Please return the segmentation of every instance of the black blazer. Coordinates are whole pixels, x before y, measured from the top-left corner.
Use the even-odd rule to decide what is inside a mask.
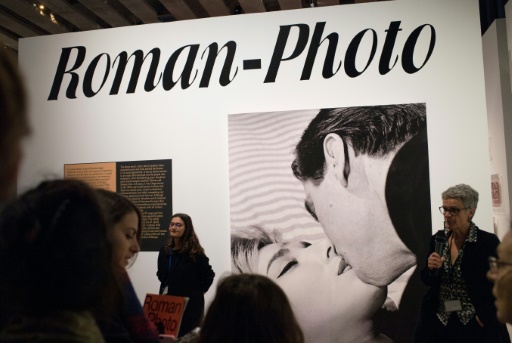
[[[461,270],[462,276],[468,287],[469,295],[474,306],[478,317],[483,324],[486,337],[486,342],[511,342],[505,325],[499,322],[496,315],[496,308],[494,304],[495,299],[492,293],[493,283],[487,279],[486,274],[489,269],[488,256],[496,256],[496,249],[499,244],[499,240],[496,235],[477,229],[477,242],[466,242],[461,262]],[[422,301],[421,322],[420,321],[421,336],[428,332],[430,325],[430,321],[435,319],[440,290],[441,278],[444,271],[441,267],[438,273],[431,273],[428,267],[428,257],[435,249],[435,237],[445,233],[441,230],[431,237],[429,253],[421,273],[421,279],[429,288]]]
[[[200,325],[204,310],[204,293],[207,292],[213,282],[215,274],[210,264],[207,256],[203,254],[196,255],[194,260],[191,256],[173,252],[172,261],[172,266],[169,272],[169,256],[162,247],[159,251],[157,277],[161,283],[159,293],[161,294],[167,284],[168,288],[167,294],[171,295],[189,297],[180,328],[179,336],[185,334],[196,327]]]

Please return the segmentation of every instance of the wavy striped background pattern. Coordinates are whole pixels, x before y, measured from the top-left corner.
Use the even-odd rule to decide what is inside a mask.
[[[229,152],[230,211],[232,231],[256,225],[261,227],[268,231],[279,230],[284,240],[303,240],[310,241],[325,237],[321,227],[304,208],[304,192],[301,182],[294,177],[291,168],[291,164],[294,158],[293,151],[304,130],[319,110],[302,110],[296,111],[257,113],[233,114],[228,116]]]

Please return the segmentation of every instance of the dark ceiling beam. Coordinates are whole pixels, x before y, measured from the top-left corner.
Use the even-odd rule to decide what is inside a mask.
[[[97,16],[107,23],[112,27],[127,26],[133,24],[127,19],[118,12],[110,5],[108,1],[104,0],[81,0],[80,3],[95,14]]]
[[[223,0],[199,0],[200,3],[203,7],[208,13],[211,17],[222,16],[226,16],[231,14],[228,8]]]
[[[57,24],[51,21],[49,17],[41,15],[30,3],[26,1],[0,0],[0,5],[1,5],[15,13],[26,20],[50,33],[55,34],[69,32],[69,30],[65,26]]]
[[[338,0],[316,0],[317,6],[319,7],[328,6],[339,5],[340,3],[340,1]]]
[[[0,26],[7,28],[11,31],[22,37],[31,37],[36,36],[41,34],[41,32],[37,32],[33,30],[27,26],[21,23],[12,17],[0,12]]]
[[[92,30],[101,28],[95,21],[84,15],[66,1],[64,0],[39,0],[39,2],[50,9],[64,19],[77,27],[81,30]]]
[[[159,0],[162,4],[173,16],[177,20],[196,19],[197,17],[191,9],[187,5],[185,1],[181,0]]]
[[[262,0],[240,0],[237,2],[239,2],[242,8],[244,13],[257,13],[266,12],[266,10],[264,4]]]
[[[11,37],[0,32],[0,42],[2,46],[0,48],[4,48],[4,46],[5,46],[17,51],[18,49],[18,40]]]
[[[158,15],[154,8],[149,5],[144,1],[140,0],[117,0],[122,4],[131,12],[137,17],[144,23],[155,23],[160,22],[157,15]]]
[[[300,0],[279,0],[279,2],[281,10],[285,10],[296,9],[302,8],[302,1]]]

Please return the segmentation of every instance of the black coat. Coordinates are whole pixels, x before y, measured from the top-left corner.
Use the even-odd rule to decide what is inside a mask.
[[[169,256],[162,247],[159,252],[157,277],[161,283],[159,293],[161,294],[167,284],[168,288],[167,294],[177,296],[189,297],[189,300],[186,306],[179,332],[179,336],[184,335],[196,327],[199,326],[204,312],[204,293],[207,292],[213,282],[215,274],[210,264],[207,256],[203,254],[199,254],[192,258],[191,256],[173,252],[171,268],[169,272]]]
[[[461,274],[467,285],[470,298],[476,310],[476,315],[484,325],[484,329],[487,342],[499,343],[500,342],[511,342],[505,325],[499,322],[496,315],[497,310],[494,304],[495,299],[492,293],[493,284],[487,279],[486,274],[489,269],[488,256],[496,256],[496,249],[499,244],[499,239],[493,234],[477,229],[477,242],[466,242],[461,262]],[[431,273],[428,267],[428,256],[421,272],[421,279],[429,288],[422,301],[421,320],[418,333],[417,341],[427,341],[425,338],[432,326],[431,321],[436,319],[436,315],[442,276],[444,272],[443,268],[439,269],[439,273]],[[435,239],[436,235],[444,235],[444,231],[441,230],[431,237],[429,255],[435,250]]]
[[[420,275],[421,267],[419,267],[427,253],[427,243],[432,234],[432,229],[428,153],[427,134],[426,130],[421,130],[418,134],[403,146],[395,156],[389,169],[386,182],[386,201],[391,219],[398,235],[403,242],[416,256],[417,266],[409,279],[400,301],[398,313],[384,313],[375,318],[376,328],[389,337],[396,343],[410,343],[413,338],[418,319],[420,315],[421,299],[428,288],[421,282]]]

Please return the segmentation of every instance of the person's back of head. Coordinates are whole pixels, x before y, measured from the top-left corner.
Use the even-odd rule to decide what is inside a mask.
[[[304,342],[303,334],[285,294],[277,284],[265,276],[256,274],[238,274],[225,277],[218,285],[216,295],[208,310],[201,328],[199,342],[203,343],[210,342],[237,343],[258,343],[262,342],[271,343],[300,343]]]
[[[16,180],[18,167],[21,157],[21,148],[20,144],[21,138],[29,132],[29,127],[26,115],[26,98],[24,86],[16,64],[13,58],[0,48],[0,152],[0,158],[2,162],[0,165],[0,201],[4,201],[6,198],[14,193],[12,190]]]
[[[42,182],[39,186],[21,195],[19,199],[6,206],[0,218],[0,269],[2,292],[2,302],[10,314],[40,315],[45,313],[63,311],[82,311],[94,309],[101,301],[112,279],[110,264],[110,251],[106,237],[106,221],[94,190],[82,182],[75,180],[56,180]]]

